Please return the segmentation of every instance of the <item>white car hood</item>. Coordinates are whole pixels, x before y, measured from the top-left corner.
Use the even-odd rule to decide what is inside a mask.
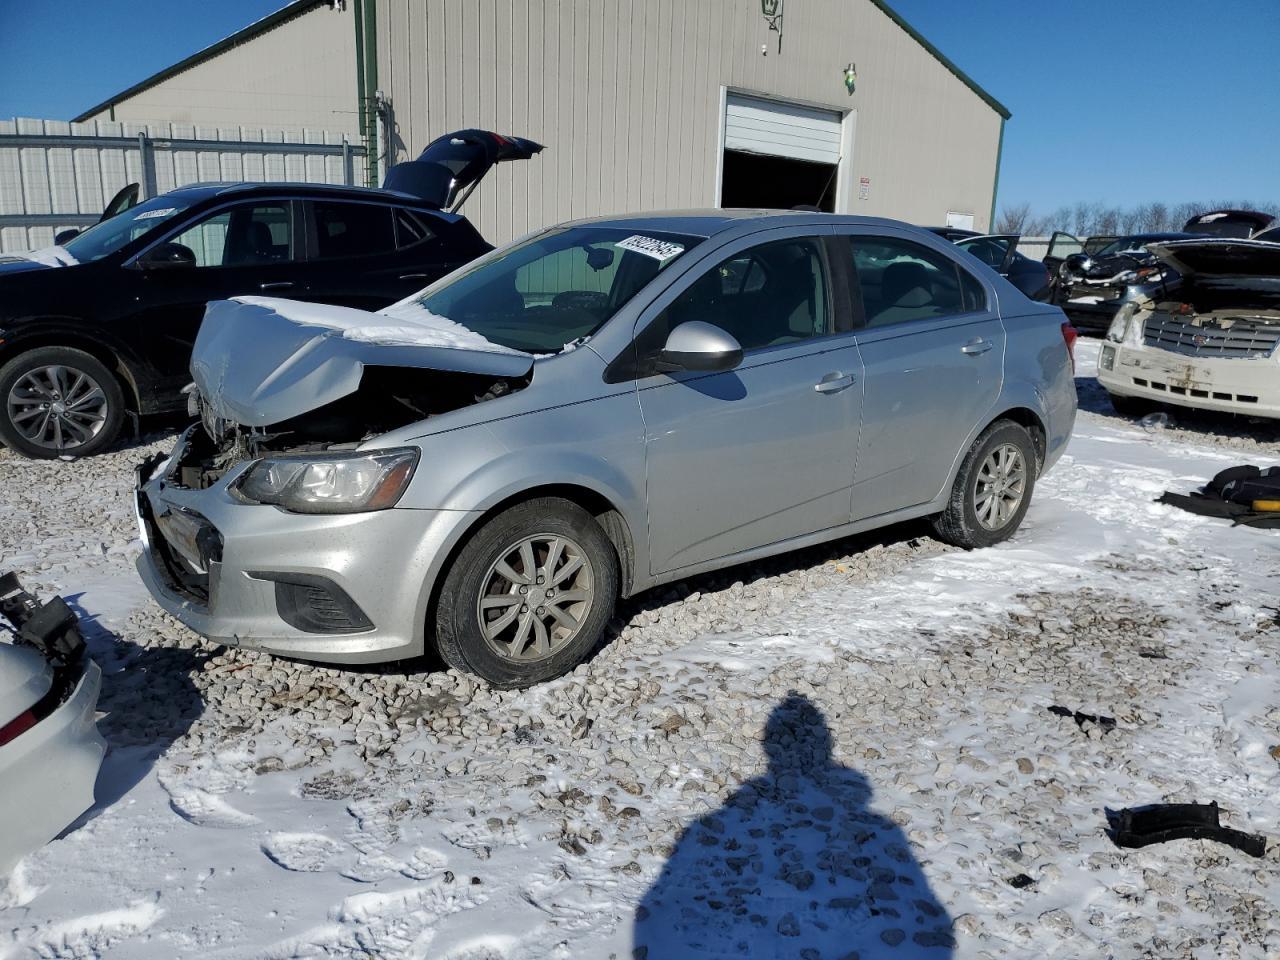
[[[272,298],[245,296],[209,304],[193,350],[191,372],[202,397],[217,417],[250,426],[269,426],[313,410],[357,391],[365,365],[404,367],[518,378],[530,372],[533,355],[495,344],[467,328],[406,301],[375,313],[350,308]]]

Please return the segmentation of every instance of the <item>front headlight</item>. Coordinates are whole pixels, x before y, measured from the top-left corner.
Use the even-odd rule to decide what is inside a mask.
[[[387,509],[397,503],[409,483],[420,456],[417,448],[396,448],[390,450],[284,455],[263,458],[252,465],[234,488],[241,498],[254,503],[275,505],[298,513],[351,513]]]
[[[1106,339],[1113,342],[1120,343],[1125,342],[1130,322],[1137,311],[1137,303],[1129,302],[1122,305],[1117,311],[1106,333]]]

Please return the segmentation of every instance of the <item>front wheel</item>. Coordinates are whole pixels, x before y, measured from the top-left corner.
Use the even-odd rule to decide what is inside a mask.
[[[1038,459],[1031,436],[1025,428],[1009,420],[1000,420],[990,426],[978,438],[965,457],[958,472],[946,510],[933,519],[935,534],[944,542],[967,549],[991,546],[1009,538],[1018,528],[1030,504],[1038,467]]]
[[[116,378],[98,359],[83,351],[66,347],[39,347],[16,356],[0,368],[0,440],[16,452],[35,459],[93,455],[108,446],[117,437],[124,418],[124,395]]]
[[[540,498],[514,506],[486,522],[464,545],[447,573],[436,607],[435,629],[438,651],[449,666],[476,675],[498,688],[521,688],[566,673],[583,660],[600,640],[614,611],[618,588],[618,560],[612,544],[593,516],[576,504],[559,498]]]

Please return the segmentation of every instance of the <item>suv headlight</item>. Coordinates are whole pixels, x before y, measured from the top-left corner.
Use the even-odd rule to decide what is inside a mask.
[[[269,456],[255,462],[236,484],[235,491],[243,499],[254,503],[274,505],[297,513],[350,513],[388,509],[398,501],[409,483],[420,456],[417,448],[396,448],[387,450]]]
[[[1130,324],[1137,311],[1137,303],[1129,302],[1122,305],[1117,311],[1106,333],[1106,339],[1116,343],[1122,343],[1126,341]]]

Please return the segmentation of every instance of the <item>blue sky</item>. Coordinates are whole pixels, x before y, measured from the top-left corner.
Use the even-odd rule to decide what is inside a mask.
[[[1014,113],[1005,134],[999,205],[1029,202],[1040,213],[1080,201],[1114,204],[1230,199],[1280,202],[1280,78],[1275,51],[1280,32],[1280,0],[1164,0],[1143,4],[1104,0],[889,0],[902,15]],[[59,3],[0,0],[0,116],[67,118],[282,5],[282,0],[65,0]]]

